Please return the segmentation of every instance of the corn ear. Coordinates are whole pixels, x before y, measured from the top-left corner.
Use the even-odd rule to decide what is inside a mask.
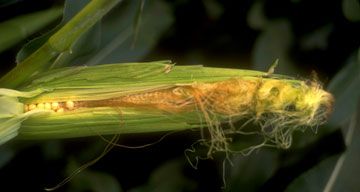
[[[155,132],[208,127],[210,134],[210,151],[228,150],[226,133],[239,133],[238,129],[223,130],[221,124],[238,119],[248,119],[260,125],[260,131],[266,140],[285,148],[290,146],[293,131],[309,126],[317,126],[323,123],[331,109],[332,101],[332,96],[326,92],[316,83],[308,83],[285,76],[257,71],[247,70],[204,67],[200,65],[190,66],[175,66],[169,60],[145,63],[111,64],[88,67],[71,67],[52,70],[45,73],[41,73],[31,79],[14,94],[9,95],[24,107],[23,112],[17,111],[18,115],[25,114],[35,110],[37,115],[28,114],[25,119],[17,120],[16,131],[19,139],[41,139],[78,137],[111,134]],[[24,97],[23,93],[37,93]]]
[[[20,89],[27,91],[38,89],[44,90],[43,92],[33,97],[19,99],[24,103],[64,102],[70,100],[74,101],[99,100],[144,92],[145,91],[163,89],[179,84],[189,84],[195,82],[209,82],[225,80],[234,77],[242,76],[252,78],[266,74],[262,72],[231,69],[207,68],[200,65],[190,66],[175,66],[169,61],[157,61],[159,62],[119,64],[112,64],[87,67],[72,67],[54,70],[40,74],[31,81],[31,83]],[[78,137],[108,134],[149,132],[179,130],[199,127],[201,123],[197,112],[193,112],[185,114],[169,113],[163,112],[156,110],[126,107],[100,107],[102,108],[90,109],[86,108],[66,113],[53,113],[50,115],[32,117],[23,122],[19,137],[25,139],[60,138]]]

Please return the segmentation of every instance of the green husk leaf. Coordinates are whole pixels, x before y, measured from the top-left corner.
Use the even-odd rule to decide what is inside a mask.
[[[49,101],[65,101],[71,98],[71,100],[95,100],[108,98],[148,90],[168,87],[177,84],[184,84],[196,82],[213,82],[241,76],[244,78],[254,78],[267,75],[267,73],[257,71],[233,69],[216,68],[204,67],[200,65],[186,66],[173,66],[170,61],[157,61],[159,62],[139,63],[112,64],[89,67],[85,67],[65,68],[57,70],[53,70],[39,75],[28,85],[20,89],[28,91],[40,88],[47,90],[55,90],[27,100],[25,102],[42,101],[44,100]],[[275,75],[271,76],[284,78],[286,76]],[[168,74],[167,72],[170,68],[174,69]],[[287,81],[297,81],[289,79]]]
[[[23,109],[24,107],[22,103],[18,101],[17,97],[29,97],[34,96],[40,93],[40,90],[36,90],[32,92],[21,92],[13,90],[5,89],[0,89],[0,145],[4,143],[18,135],[18,131],[21,126],[21,122],[25,120],[30,116],[35,114],[42,113],[45,111],[35,110],[23,113]]]

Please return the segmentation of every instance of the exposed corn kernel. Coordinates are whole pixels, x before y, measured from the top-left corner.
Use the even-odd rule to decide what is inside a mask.
[[[25,112],[29,111],[29,105],[24,105],[24,110]]]
[[[72,101],[67,101],[66,104],[66,108],[70,110],[74,108],[74,102]]]
[[[49,103],[45,103],[44,105],[44,109],[50,110],[51,108],[51,104]]]
[[[52,103],[51,104],[51,109],[55,110],[59,108],[59,103],[58,102],[54,102]]]
[[[34,104],[30,104],[28,110],[30,111],[36,109],[36,105]]]
[[[39,109],[44,109],[44,104],[42,103],[38,103],[40,104],[37,104],[36,108]]]
[[[64,112],[64,109],[62,108],[60,108],[55,111],[57,112],[61,112],[59,113]]]

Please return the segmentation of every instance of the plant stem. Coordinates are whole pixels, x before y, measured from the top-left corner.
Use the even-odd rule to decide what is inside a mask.
[[[89,29],[118,3],[122,0],[92,0],[91,2],[58,31],[50,37],[48,41],[36,51],[23,61],[20,63],[8,73],[0,79],[0,87],[11,88],[17,88],[33,75],[40,72],[44,71],[50,67],[49,62],[53,61],[58,55],[65,51],[69,50],[74,42],[85,32]]]
[[[8,20],[4,22],[0,23],[0,37],[1,35],[0,44],[0,52],[1,52],[9,48],[23,40],[38,31],[43,28],[47,25],[53,22],[57,19],[62,15],[62,7],[55,7],[50,9],[40,11],[28,14],[19,16],[13,19]]]

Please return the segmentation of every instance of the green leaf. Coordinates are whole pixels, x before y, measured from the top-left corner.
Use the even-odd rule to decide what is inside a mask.
[[[344,16],[350,21],[355,22],[359,22],[360,20],[360,2],[357,0],[343,0],[342,3],[342,8]]]
[[[232,161],[234,165],[231,167],[229,167],[230,175],[229,183],[227,186],[227,191],[255,191],[259,190],[259,187],[266,182],[267,179],[269,179],[276,169],[277,152],[276,154],[275,151],[267,149],[261,149],[261,150],[248,156],[243,156],[239,155],[234,157]]]
[[[100,41],[101,43],[99,49],[82,62],[88,65],[93,65],[103,63],[112,63],[121,62],[138,61],[150,52],[165,31],[170,27],[173,22],[173,16],[169,4],[162,0],[152,1],[145,1],[144,8],[139,10],[139,4],[140,6],[143,0],[134,0],[126,3],[124,7],[118,7],[105,18],[101,24],[101,34]],[[138,18],[140,18],[141,22],[138,22]]]
[[[329,125],[335,128],[347,121],[349,119],[356,109],[356,103],[359,102],[360,96],[360,75],[359,77],[360,71],[360,48],[349,58],[345,67],[340,71],[337,74],[331,81],[328,87],[330,91],[335,97],[335,102],[334,111],[329,121]]]
[[[324,50],[328,47],[328,40],[332,31],[334,30],[334,25],[332,24],[327,24],[316,29],[310,33],[306,35],[301,39],[300,44],[301,48],[304,50],[313,50],[317,49]]]
[[[101,63],[113,63],[123,61],[135,61],[139,60],[147,54],[154,47],[164,31],[169,28],[173,21],[173,17],[169,5],[165,2],[161,0],[157,1],[145,1],[143,10],[139,8],[143,0],[135,0],[131,1],[126,1],[120,6],[115,7],[109,14],[85,33],[72,45],[70,49],[60,54],[51,66],[56,68],[64,66],[77,65],[93,65]],[[74,15],[84,6],[87,0],[81,1],[65,1],[64,18],[61,25],[65,24]],[[18,60],[21,60],[37,49],[51,36],[52,32],[32,41],[20,51],[18,55]],[[54,31],[61,27],[59,26]]]
[[[341,156],[336,165],[332,174],[332,176],[328,183],[327,188],[333,190],[330,190],[336,192],[349,191],[356,191],[360,188],[360,184],[358,181],[357,176],[360,175],[360,168],[358,164],[360,160],[360,129],[359,131],[360,123],[360,110],[357,110],[357,113],[353,115],[352,121],[349,126],[349,128],[346,133],[346,140],[348,147],[346,152]],[[358,104],[358,109],[360,107]]]
[[[74,43],[86,32],[121,0],[94,0],[90,2],[75,16],[60,29],[55,33],[38,49],[32,54],[28,57],[22,62],[0,79],[0,86],[10,88],[14,88],[19,86],[28,80],[32,76],[37,73],[44,71],[50,68],[49,64],[53,62],[58,56],[64,52],[69,51]]]
[[[0,149],[0,168],[1,168],[9,162],[11,161],[11,160],[15,155],[15,150],[12,148],[8,146],[2,146]]]
[[[174,192],[189,191],[193,191],[196,187],[196,183],[192,181],[185,177],[183,173],[184,161],[181,159],[177,159],[166,162],[159,167],[150,175],[149,180],[145,185],[129,190],[132,192],[166,192],[170,191]]]
[[[64,25],[73,17],[84,7],[85,7],[89,0],[78,0],[76,1],[66,0],[64,4],[63,15],[62,21],[54,28],[48,32],[43,35],[36,38],[25,44],[22,48],[17,54],[16,59],[17,63],[21,62],[38,49],[58,30]]]
[[[273,63],[277,59],[279,59],[279,65],[276,69],[277,74],[278,73],[290,75],[298,75],[301,70],[295,66],[294,61],[289,57],[288,52],[290,48],[293,41],[293,34],[292,34],[290,22],[284,19],[280,19],[269,22],[266,22],[266,25],[264,24],[262,33],[257,37],[253,50],[252,60],[253,62],[253,68],[256,70],[260,70],[265,71],[269,68],[269,64]]]
[[[83,171],[71,180],[69,188],[69,191],[79,192],[83,191],[104,192],[121,192],[122,190],[120,185],[116,178],[106,173],[87,169]],[[68,174],[71,174],[72,170],[78,167],[73,161],[72,163],[70,163],[67,169]]]
[[[51,65],[51,68],[56,68],[73,65],[77,64],[77,65],[86,63],[85,57],[92,54],[98,50],[100,46],[100,35],[102,34],[101,27],[101,22],[105,19],[103,18],[99,21],[87,31],[80,36],[71,46],[69,49],[61,53]],[[65,2],[64,17],[62,23],[65,24],[75,15],[83,9],[89,1],[89,0],[74,1],[68,0]]]
[[[1,52],[20,42],[21,41],[53,22],[61,16],[62,12],[62,8],[58,7],[56,7],[49,9],[45,10],[20,16],[10,20],[0,23],[0,52]]]
[[[268,22],[264,12],[264,1],[255,1],[252,5],[248,13],[247,18],[247,22],[250,27],[254,29],[260,30],[264,28]]]
[[[310,170],[306,172],[296,179],[290,184],[286,190],[288,192],[304,192],[302,191],[313,192],[324,191],[325,186],[327,182],[335,164],[339,157],[339,155],[336,155],[323,161],[319,164]]]

